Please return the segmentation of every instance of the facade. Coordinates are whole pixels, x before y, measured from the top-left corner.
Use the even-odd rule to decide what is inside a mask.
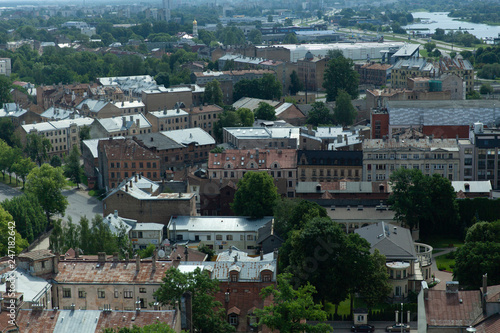
[[[168,109],[175,109],[178,107],[184,108],[193,105],[200,105],[202,102],[202,97],[205,89],[195,84],[193,85],[172,87],[168,88],[161,86],[156,87],[142,91],[141,98],[147,112]]]
[[[168,224],[168,238],[173,242],[190,241],[197,242],[201,245],[205,245],[219,253],[233,246],[244,250],[249,254],[258,254],[258,235],[259,229],[274,221],[273,217],[266,217],[259,219],[252,219],[245,217],[223,217],[201,216],[172,216]]]
[[[359,83],[362,84],[378,86],[384,86],[387,84],[387,80],[389,76],[390,72],[389,70],[391,66],[390,64],[384,64],[378,63],[371,62],[363,64],[355,64],[355,70],[358,72],[360,79]]]
[[[152,125],[152,132],[166,131],[184,129],[189,127],[189,114],[185,111],[178,108],[170,110],[165,109],[162,111],[151,111],[146,114],[146,117]]]
[[[152,76],[146,75],[140,75],[138,76],[109,77],[97,78],[97,80],[102,87],[116,87],[120,88],[123,92],[125,97],[129,100],[140,99],[143,91],[157,88],[158,86],[156,82]]]
[[[208,178],[212,180],[229,180],[236,184],[243,177],[246,172],[253,171],[264,171],[271,175],[274,179],[279,193],[288,197],[295,197],[295,185],[297,177],[297,151],[293,149],[270,149],[266,150],[252,149],[250,150],[226,150],[221,153],[210,153],[208,164]]]
[[[220,114],[222,114],[224,110],[217,105],[199,105],[201,106],[189,108],[190,127],[198,127],[209,133],[210,135],[214,136],[214,127],[215,123],[219,120]]]
[[[145,106],[143,102],[139,101],[121,101],[113,103],[115,106],[120,109],[122,115],[127,115],[141,113],[145,113]]]
[[[27,109],[22,108],[19,104],[13,103],[4,103],[2,109],[0,109],[0,118],[9,118],[14,126],[14,127],[18,127],[25,124],[31,124],[41,122],[43,118],[38,114],[34,112]]]
[[[455,180],[459,180],[461,163],[459,153],[459,146],[457,140],[451,139],[432,139],[431,137],[422,139],[372,139],[363,141],[363,181],[379,181],[388,180],[393,171],[400,168],[413,169],[419,169],[426,175],[431,175],[437,173],[451,181]]]
[[[90,134],[91,138],[105,138],[123,136],[127,136],[151,133],[152,131],[152,125],[143,114],[136,114],[134,115],[101,119],[95,119],[90,126]]]
[[[233,147],[239,149],[280,149],[284,148],[293,149],[297,149],[299,144],[299,127],[262,127],[258,128],[254,127],[243,127],[231,128],[225,127],[223,130],[223,142],[229,144]]]
[[[391,69],[391,88],[407,88],[407,79],[411,77],[435,77],[439,74],[437,70],[432,63],[427,62],[427,60],[423,58],[413,58],[406,60],[399,60]]]
[[[366,107],[369,109],[382,107],[382,108],[386,106],[389,101],[419,101],[442,100],[451,100],[451,91],[430,91],[424,87],[416,87],[416,89],[398,89],[386,88],[382,90],[376,89],[366,90]],[[425,78],[417,78],[421,80],[414,85],[428,84],[429,80]],[[413,82],[417,81],[415,77],[414,79],[408,79],[409,82]]]
[[[311,150],[299,150],[297,153],[297,168],[298,180],[302,182],[316,181],[325,182],[344,180],[360,181],[362,177],[363,159],[363,152],[359,151],[333,151]]]
[[[11,59],[9,58],[0,58],[0,75],[9,76],[10,76],[12,71],[11,66]]]
[[[57,155],[61,157],[68,155],[74,145],[80,146],[80,139],[79,132],[82,127],[91,125],[93,121],[91,118],[80,118],[76,119],[56,121],[52,122],[46,122],[28,125],[22,125],[15,130],[15,133],[18,134],[22,144],[26,145],[26,136],[29,134],[37,134],[45,137],[50,140],[52,147],[48,154],[50,156]]]
[[[386,265],[389,276],[389,282],[392,286],[392,290],[389,296],[394,302],[403,302],[408,296],[409,291],[419,292],[422,281],[432,281],[432,247],[422,243],[414,243],[410,231],[404,228],[395,226],[384,222],[380,222],[356,229],[355,232],[370,243],[371,247],[370,252],[379,249],[380,253],[386,256]]]
[[[98,167],[100,175],[98,180],[99,188],[108,190],[114,188],[120,184],[123,180],[135,175],[141,173],[149,179],[153,181],[159,181],[163,178],[160,169],[160,156],[149,150],[141,146],[131,139],[115,139],[111,138],[107,140],[100,140],[98,144]]]
[[[303,59],[299,59],[297,62],[298,66],[298,76],[300,81],[304,85],[304,89],[311,91],[323,91],[324,89],[322,85],[324,80],[324,73],[329,59],[327,57],[317,56],[319,57],[314,56],[311,52],[308,52]]]
[[[444,57],[439,59],[438,66],[440,75],[445,74],[453,74],[457,75],[462,79],[465,84],[465,94],[474,90],[474,69],[472,65],[468,60],[456,58],[452,59],[448,57]]]
[[[161,193],[159,184],[143,177],[140,174],[127,179],[109,193],[103,200],[103,215],[106,216],[118,210],[121,216],[131,219],[137,220],[138,223],[152,222],[166,225],[172,216],[183,215],[192,216],[196,216],[196,203],[194,194],[190,193]]]

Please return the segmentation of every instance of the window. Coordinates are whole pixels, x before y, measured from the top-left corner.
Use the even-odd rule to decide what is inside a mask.
[[[132,290],[126,290],[122,293],[124,294],[124,298],[133,298],[133,294]]]
[[[139,168],[142,168],[140,169],[144,168],[143,162],[139,162]]]
[[[115,289],[114,292],[114,297],[117,298],[119,297],[119,294],[118,289]]]
[[[211,235],[207,235],[206,238],[207,241],[210,241],[211,239]]]
[[[132,168],[136,168],[136,162],[132,162]]]
[[[105,298],[105,290],[103,289],[98,289],[98,298]]]
[[[222,235],[216,235],[216,240],[222,240]]]
[[[147,164],[146,162],[147,168],[151,168],[151,162],[147,162]]]
[[[63,298],[71,298],[71,289],[69,288],[63,288]]]
[[[233,240],[233,236],[231,235],[227,235],[226,238],[227,241],[232,241]]]
[[[78,292],[78,297],[81,298],[86,298],[86,294],[84,289],[79,289]]]
[[[232,325],[237,326],[238,324],[238,317],[234,315],[230,315],[232,316],[229,316],[229,321],[230,325]]]
[[[114,168],[115,167],[113,162],[112,164],[111,162],[110,168]]]
[[[231,275],[231,282],[237,282],[238,280],[238,274],[236,273],[232,274]]]
[[[146,288],[142,287],[140,289],[139,287],[139,292],[142,293],[146,293]]]
[[[253,241],[254,239],[253,235],[247,235],[247,241]]]

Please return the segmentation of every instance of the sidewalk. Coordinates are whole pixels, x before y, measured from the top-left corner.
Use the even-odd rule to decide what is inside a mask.
[[[440,281],[437,285],[432,288],[435,290],[446,290],[446,281],[452,281],[453,279],[453,274],[448,272],[438,270],[435,258],[436,255],[438,256],[450,253],[457,250],[457,249],[458,248],[455,247],[451,248],[437,248],[433,250],[439,250],[443,251],[436,254],[435,256],[433,253],[432,271],[435,276],[436,280]]]

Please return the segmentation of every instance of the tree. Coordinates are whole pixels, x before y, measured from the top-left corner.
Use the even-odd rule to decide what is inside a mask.
[[[14,172],[15,172],[17,177],[20,177],[23,183],[23,189],[24,191],[25,182],[26,178],[31,171],[32,170],[36,167],[36,164],[29,158],[21,158],[16,162],[14,163],[13,168]]]
[[[354,64],[353,61],[342,56],[337,57],[329,60],[327,67],[324,74],[324,79],[323,86],[327,92],[327,101],[335,101],[340,90],[344,90],[354,99],[358,97],[359,74],[353,68]]]
[[[16,220],[16,228],[20,235],[30,243],[46,229],[47,222],[43,208],[40,205],[36,197],[32,195],[27,194],[10,199],[7,199],[2,202],[2,206],[12,217],[14,222]]]
[[[428,54],[430,54],[436,47],[436,43],[434,42],[426,42],[428,43],[424,44],[424,48],[425,48]]]
[[[66,184],[62,169],[60,168],[55,168],[47,164],[44,164],[40,167],[35,168],[29,173],[26,184],[26,192],[34,195],[38,200],[45,212],[47,220],[50,224],[50,217],[55,214],[60,214],[64,215],[68,202],[65,196],[62,195],[61,191]]]
[[[16,223],[11,216],[4,208],[0,207],[0,256],[9,256],[10,258],[14,258],[14,255],[18,254],[25,248],[30,244],[16,231]]]
[[[334,122],[334,118],[326,104],[322,102],[314,102],[312,105],[312,109],[309,111],[306,123],[314,126],[325,125],[332,125]]]
[[[26,139],[25,151],[28,156],[35,162],[40,166],[43,162],[47,160],[48,156],[48,152],[52,147],[52,146],[48,138],[42,136],[35,133],[30,133],[32,134],[27,134]]]
[[[500,284],[500,243],[487,241],[488,242],[467,242],[460,248],[456,252],[455,260],[456,260],[453,276],[454,280],[460,281],[460,284],[476,289],[482,285],[482,278],[483,274],[488,274],[488,284],[493,285]]]
[[[273,22],[273,16],[272,15],[268,15],[267,21],[270,23]]]
[[[272,74],[264,74],[262,78],[259,80],[260,96],[259,98],[266,99],[275,100],[279,100],[282,95],[282,87],[281,83],[277,80],[276,76]]]
[[[466,94],[466,99],[470,100],[481,99],[480,93],[478,91],[474,90],[470,91]]]
[[[151,324],[143,326],[139,326],[133,325],[132,329],[127,327],[117,328],[105,328],[102,333],[175,333],[176,331],[171,328],[167,323],[159,322],[157,319],[156,323]]]
[[[245,173],[245,175],[239,180],[233,203],[231,203],[231,208],[236,215],[241,216],[248,216],[252,218],[261,218],[265,216],[271,216],[273,212],[273,207],[276,201],[279,197],[276,186],[274,184],[274,180],[267,172],[254,172],[250,171]]]
[[[216,254],[214,250],[210,248],[205,244],[201,245],[199,245],[197,249],[201,252],[206,254],[207,256],[206,261],[211,261],[212,259]]]
[[[344,126],[348,126],[353,124],[357,116],[357,112],[353,105],[352,106],[351,97],[347,92],[343,90],[339,90],[337,95],[336,102],[334,112],[336,121]]]
[[[373,308],[377,304],[385,302],[392,288],[388,281],[388,275],[386,265],[386,257],[380,253],[378,249],[375,249],[368,260],[368,264],[365,268],[363,276],[363,283],[359,284],[359,292],[369,309]]]
[[[298,44],[299,42],[295,33],[290,33],[286,35],[283,41],[283,44]]]
[[[241,108],[235,111],[238,116],[240,121],[241,126],[246,127],[252,127],[254,122],[254,114],[250,109],[246,108]]]
[[[162,85],[166,88],[168,88],[170,85],[170,75],[166,72],[159,72],[155,77],[155,81],[156,81],[158,85]]]
[[[78,189],[81,181],[81,177],[83,173],[80,164],[80,152],[77,145],[73,145],[69,155],[65,159],[65,167],[64,165],[65,176],[67,177],[76,184]]]
[[[296,95],[297,93],[298,92],[304,89],[303,86],[302,82],[299,79],[297,72],[294,69],[290,75],[290,83],[289,90],[291,95]]]
[[[223,94],[218,80],[214,80],[206,84],[205,89],[204,97],[204,101],[209,104],[215,104],[221,106],[223,106]]]
[[[249,32],[248,37],[249,41],[253,43],[251,44],[257,45],[262,43],[262,34],[260,30],[256,29],[253,29]]]
[[[10,80],[7,76],[3,75],[1,76],[0,77],[0,107],[3,107],[4,104],[12,102],[12,96],[10,93],[11,87],[12,89],[12,84]]]
[[[478,222],[471,226],[467,231],[465,239],[465,242],[496,242],[500,243],[500,220],[492,222],[483,222],[485,221]]]
[[[163,305],[169,304],[173,306],[178,302],[180,304],[182,296],[187,292],[191,293],[192,299],[193,326],[195,331],[203,333],[218,332],[223,333],[230,332],[234,332],[234,328],[226,321],[226,312],[221,303],[215,300],[215,294],[220,291],[218,279],[212,279],[198,268],[194,272],[182,273],[176,268],[172,267],[166,273],[161,286],[155,291],[154,295],[158,301]]]
[[[343,57],[343,52],[339,49],[329,49],[327,52],[327,58],[332,59],[340,57]]]
[[[274,107],[269,104],[264,102],[260,102],[256,110],[255,111],[255,117],[256,119],[267,120],[272,120],[270,121],[276,120],[275,110]]]
[[[487,83],[486,84],[482,84],[480,87],[480,94],[493,94],[493,89],[491,85]]]
[[[62,159],[57,155],[53,155],[50,160],[49,164],[54,167],[61,167],[62,165]]]
[[[142,258],[148,258],[152,257],[153,254],[156,248],[157,247],[153,244],[149,244],[145,249],[142,249],[138,251],[138,255]]]
[[[15,128],[13,123],[9,117],[5,117],[0,119],[0,139],[5,141],[8,145],[12,147],[14,144],[13,135],[14,137],[14,132]]]
[[[315,287],[308,283],[295,290],[291,284],[292,274],[280,274],[277,279],[277,285],[267,287],[261,291],[261,295],[264,299],[271,298],[272,304],[264,307],[264,309],[256,309],[255,314],[259,319],[258,326],[266,325],[272,330],[278,329],[282,333],[317,332],[332,332],[333,330],[330,325],[322,323],[315,325],[308,324],[302,320],[326,321],[327,315],[320,305],[314,303],[313,296],[316,292]]]

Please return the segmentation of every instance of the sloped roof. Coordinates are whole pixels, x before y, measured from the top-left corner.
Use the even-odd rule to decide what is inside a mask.
[[[428,289],[428,298],[424,300],[425,304],[425,309],[428,327],[460,327],[465,328],[473,324],[482,314],[481,301],[481,295],[479,290],[474,290],[458,291],[458,293],[448,293],[444,290]]]
[[[273,220],[273,217],[269,216],[258,219],[252,219],[248,217],[238,217],[222,216],[218,217],[204,216],[172,216],[168,225],[169,231],[174,229],[178,232],[181,231],[222,231],[229,232],[234,231],[238,232],[247,231],[256,231],[267,223]]]
[[[210,145],[215,144],[215,139],[209,134],[201,128],[196,127],[192,128],[178,130],[168,131],[161,132],[162,134],[178,143],[178,144],[187,145],[194,143],[199,146],[204,145]]]
[[[234,103],[233,102],[233,107],[235,107],[235,109],[243,108],[247,108],[253,111],[259,107],[259,102],[264,102],[274,107],[281,103],[278,101],[266,100],[262,99],[246,97],[243,97]]]
[[[139,128],[143,129],[144,128],[151,128],[152,126],[151,124],[143,114],[135,114],[121,117],[117,117],[97,119],[95,121],[99,122],[106,131],[110,132],[123,131],[128,129],[139,120]]]
[[[396,261],[415,260],[417,257],[412,238],[409,229],[394,226],[384,222],[369,225],[355,230],[355,232],[368,241],[372,245],[370,250],[373,254],[374,249],[378,249],[382,254],[386,256],[387,261]]]

